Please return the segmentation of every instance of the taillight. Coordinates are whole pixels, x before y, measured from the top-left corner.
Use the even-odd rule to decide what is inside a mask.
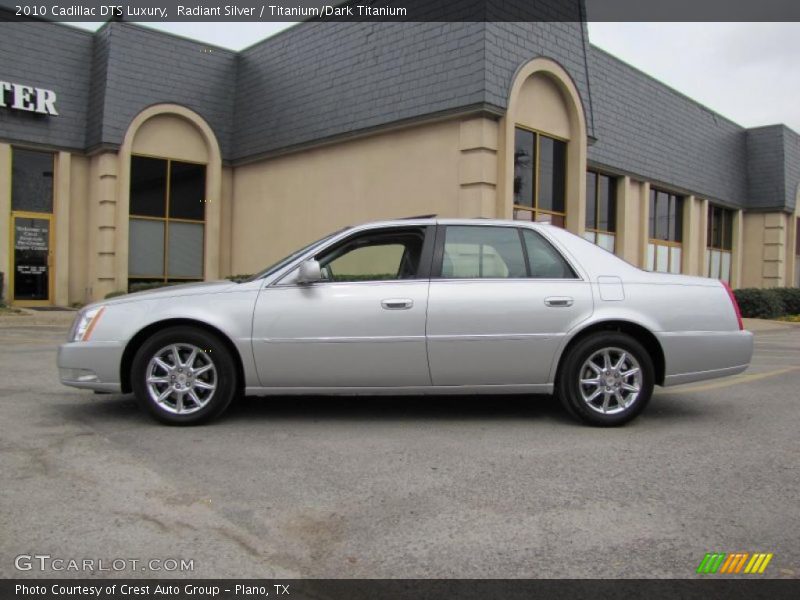
[[[740,309],[737,301],[730,285],[725,281],[720,280],[728,294],[730,300],[732,304],[737,318],[739,330],[744,330]]]

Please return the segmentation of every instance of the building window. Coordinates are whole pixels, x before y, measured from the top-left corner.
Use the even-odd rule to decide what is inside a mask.
[[[587,171],[586,182],[586,230],[584,236],[588,240],[613,253],[615,249],[616,211],[616,179],[593,171]]]
[[[19,211],[43,213],[53,213],[53,203],[54,153],[22,149],[14,147],[12,154],[12,211]]]
[[[647,268],[653,271],[673,273],[681,273],[683,197],[663,191],[651,188],[649,202],[649,239],[647,261]]]
[[[709,204],[708,208],[707,229],[706,276],[730,282],[731,263],[734,211]]]
[[[206,165],[133,155],[131,162],[129,252],[129,284],[143,282],[203,280],[205,209],[205,191]]]
[[[566,142],[529,130],[517,127],[515,131],[514,170],[514,218],[519,220],[538,221],[548,221],[560,227],[565,227],[566,209]]]
[[[800,218],[797,218],[796,222],[795,245],[796,245],[795,252],[795,286],[800,288]]]

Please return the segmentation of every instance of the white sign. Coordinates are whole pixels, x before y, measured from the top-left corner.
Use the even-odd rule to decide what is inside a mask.
[[[39,88],[11,82],[0,81],[0,107],[8,108],[17,110],[57,116],[59,114],[56,109],[55,105],[57,97],[54,91],[47,89]]]

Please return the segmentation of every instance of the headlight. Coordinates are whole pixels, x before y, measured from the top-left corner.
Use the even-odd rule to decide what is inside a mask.
[[[88,341],[94,328],[99,321],[105,309],[105,306],[100,306],[80,311],[73,324],[69,339],[71,342]]]

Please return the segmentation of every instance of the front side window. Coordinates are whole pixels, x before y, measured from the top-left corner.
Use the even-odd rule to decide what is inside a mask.
[[[653,188],[651,188],[649,202],[649,239],[647,261],[647,268],[652,271],[675,273],[681,273],[682,250],[683,197]]]
[[[425,228],[409,228],[389,231],[368,232],[347,240],[342,244],[326,252],[318,258],[324,280],[334,282],[350,282],[415,279],[418,275],[425,235]]]
[[[519,220],[538,221],[548,221],[560,227],[565,227],[566,209],[566,142],[529,130],[518,127],[515,130],[514,167],[514,218]]]
[[[151,157],[133,156],[131,160],[129,243],[129,283],[164,281],[182,281],[201,280],[203,276],[205,220],[205,191],[206,169],[204,165]]]
[[[537,278],[571,278],[575,276],[569,266],[553,247],[537,233],[531,230],[508,227],[474,226],[448,226],[446,230],[442,255],[441,277],[447,279],[471,279],[488,278],[499,279],[532,277]]]
[[[706,276],[730,282],[733,235],[733,221],[734,211],[722,207],[708,204],[707,229]]]
[[[616,215],[616,179],[593,171],[587,171],[586,184],[586,217],[584,237],[589,241],[596,244],[613,253],[615,249]]]

